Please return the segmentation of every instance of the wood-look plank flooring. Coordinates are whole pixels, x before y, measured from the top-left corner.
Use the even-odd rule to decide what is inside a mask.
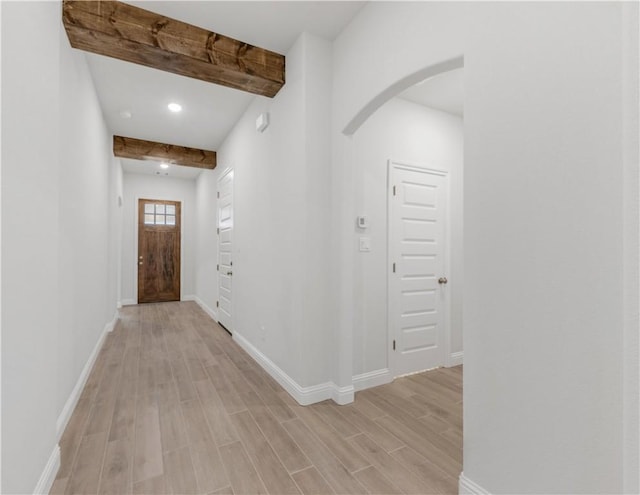
[[[457,494],[457,478],[462,468],[462,367],[435,370],[395,380],[393,383],[357,393],[355,403],[341,407],[330,401],[301,407],[193,302],[138,305],[122,309],[116,329],[108,335],[61,441],[61,465],[51,494],[326,494]]]

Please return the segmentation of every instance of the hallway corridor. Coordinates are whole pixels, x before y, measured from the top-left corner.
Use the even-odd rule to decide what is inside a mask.
[[[391,384],[357,393],[355,403],[343,407],[329,401],[305,407],[299,405],[192,301],[123,307],[116,329],[108,335],[60,443],[62,462],[51,494],[148,494],[339,493],[407,493],[411,494],[456,493],[462,458],[462,368],[440,369],[396,380]]]

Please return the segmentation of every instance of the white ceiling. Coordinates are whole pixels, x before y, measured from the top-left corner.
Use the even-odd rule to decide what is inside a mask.
[[[217,149],[254,98],[264,98],[241,91],[86,52],[87,58],[108,127],[117,135],[211,150]],[[128,3],[177,19],[280,53],[285,54],[302,32],[309,32],[330,40],[334,39],[366,2],[344,1],[174,1],[133,1]],[[460,116],[463,112],[463,69],[458,69],[428,79],[406,90],[398,97]],[[161,170],[157,161],[122,160],[124,171],[131,173],[159,174],[194,180],[200,173],[200,169],[172,165],[169,170]],[[179,102],[183,108],[181,113],[170,113],[167,108],[168,102]],[[122,112],[130,112],[130,118],[122,118]]]
[[[124,172],[129,173],[143,174],[165,176],[176,178],[191,180],[195,180],[200,174],[202,170],[194,167],[180,166],[170,164],[168,169],[161,168],[161,162],[152,160],[139,160],[120,158]]]
[[[412,102],[460,116],[463,116],[463,103],[464,97],[463,74],[463,69],[458,69],[446,72],[425,80],[409,88],[399,95],[399,97]]]
[[[211,150],[217,149],[253,99],[261,97],[233,89],[102,56],[87,53],[86,55],[109,130],[117,135]],[[280,53],[285,54],[302,32],[309,32],[333,41],[366,2],[342,1],[292,1],[288,2],[260,1],[175,1],[134,1],[128,3]],[[155,174],[158,170],[158,162],[124,161],[125,171]],[[180,169],[187,169],[183,174],[197,176],[201,171],[185,167],[172,166],[169,176],[178,176]],[[184,110],[177,114],[170,113],[167,109],[168,102],[179,102]],[[122,118],[121,112],[131,112],[131,118]]]

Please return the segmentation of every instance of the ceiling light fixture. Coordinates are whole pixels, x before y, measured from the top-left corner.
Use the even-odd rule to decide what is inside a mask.
[[[161,163],[160,167],[163,169],[167,169],[169,168],[169,164],[165,163]]]
[[[180,104],[173,102],[168,104],[168,109],[172,112],[176,113],[181,111],[182,110],[182,106]]]

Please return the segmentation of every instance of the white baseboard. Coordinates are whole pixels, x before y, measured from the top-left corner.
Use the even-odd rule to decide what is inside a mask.
[[[80,396],[100,350],[101,349],[107,334],[113,330],[118,320],[118,312],[116,311],[112,320],[106,324],[87,361],[76,383],[58,418],[56,425],[57,439],[59,441],[75,408]]]
[[[490,495],[490,492],[489,492],[474,482],[465,477],[464,473],[461,473],[459,479],[459,495]]]
[[[463,363],[463,351],[459,351],[461,352],[456,352],[451,354],[450,356],[449,363],[447,367],[452,367],[460,365],[464,364]]]
[[[197,296],[193,295],[183,295],[181,299],[183,301],[196,301]]]
[[[359,391],[378,386],[389,383],[394,380],[388,368],[385,368],[353,376],[353,383],[354,391]]]
[[[121,302],[121,306],[133,305],[137,305],[137,301],[132,299],[123,299]]]
[[[38,482],[33,492],[36,495],[44,495],[48,494],[55,480],[56,475],[60,467],[60,447],[56,444],[52,453],[46,464]]]
[[[218,322],[217,312],[204,303],[198,296],[193,296],[194,298],[193,300],[216,322]]]
[[[246,339],[237,332],[233,332],[233,339],[301,405],[308,405],[330,399],[341,405],[353,402],[354,398],[354,387],[351,385],[344,387],[340,387],[332,382],[328,382],[312,386],[304,387],[300,385]]]

